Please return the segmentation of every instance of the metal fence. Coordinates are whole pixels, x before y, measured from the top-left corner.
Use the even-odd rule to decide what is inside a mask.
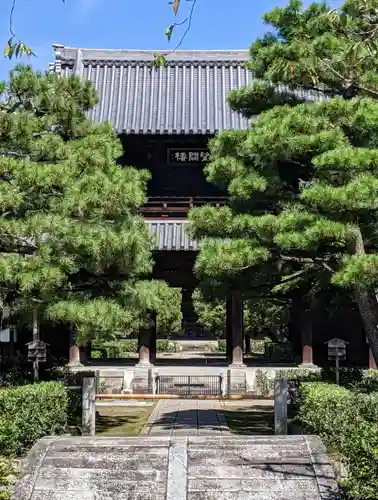
[[[195,376],[178,376],[160,375],[156,377],[156,393],[159,394],[186,395],[186,396],[193,395],[207,395],[218,396],[222,395],[222,376],[217,375]]]

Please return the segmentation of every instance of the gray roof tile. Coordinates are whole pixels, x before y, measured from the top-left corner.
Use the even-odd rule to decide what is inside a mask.
[[[228,105],[227,96],[231,90],[251,85],[253,81],[253,73],[244,65],[249,58],[249,50],[208,50],[176,51],[168,56],[166,66],[154,69],[152,65],[154,54],[164,54],[165,51],[88,49],[75,48],[54,44],[55,62],[50,65],[51,70],[66,76],[74,74],[91,81],[99,94],[100,99],[98,104],[88,115],[95,122],[110,121],[119,133],[152,134],[213,134],[218,131],[232,129],[247,129],[251,122],[238,113],[233,112]],[[310,100],[318,100],[326,98],[318,92],[294,91],[298,96]]]
[[[252,84],[252,73],[244,66],[250,55],[247,50],[215,51],[178,51],[167,57],[167,65],[156,69],[152,68],[153,51],[142,51],[79,49],[54,45],[56,60],[53,66],[54,70],[64,75],[76,74],[85,79],[91,80],[100,96],[100,103],[90,112],[90,118],[95,122],[110,121],[119,132],[132,133],[173,134],[177,133],[212,134],[219,130],[231,129],[246,129],[250,122],[238,113],[232,112],[227,103],[227,96],[230,90]]]
[[[168,219],[166,220],[144,220],[148,227],[149,232],[155,241],[154,250],[161,251],[198,251],[198,243],[194,240],[192,240],[188,234],[187,230],[188,220],[172,220]]]

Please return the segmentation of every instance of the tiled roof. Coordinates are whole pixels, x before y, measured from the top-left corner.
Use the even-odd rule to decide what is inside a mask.
[[[81,49],[54,45],[56,60],[51,66],[52,70],[65,75],[76,74],[82,78],[92,81],[100,97],[100,103],[90,112],[90,118],[96,122],[110,121],[119,132],[143,134],[212,134],[219,130],[232,129],[246,129],[250,122],[238,113],[232,112],[227,103],[227,96],[230,90],[252,84],[252,73],[244,66],[249,57],[248,50],[212,51],[178,51],[168,56],[166,66],[156,69],[152,67],[154,51],[103,50],[99,49]]]
[[[149,232],[156,242],[153,250],[165,251],[198,251],[198,243],[190,238],[186,230],[188,223],[186,220],[170,220],[168,219],[163,221],[159,220],[145,220],[145,222],[148,226]]]

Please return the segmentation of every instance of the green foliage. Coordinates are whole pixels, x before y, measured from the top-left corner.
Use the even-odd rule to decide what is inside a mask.
[[[143,219],[138,214],[138,209],[145,200],[149,172],[129,167],[121,168],[117,162],[122,153],[121,144],[110,124],[93,125],[86,118],[86,114],[97,102],[97,96],[91,82],[83,82],[77,77],[62,78],[52,73],[44,75],[34,71],[29,67],[18,66],[10,73],[10,82],[2,87],[0,99],[0,209],[1,219],[0,258],[0,295],[2,302],[12,304],[12,309],[31,315],[33,309],[39,309],[40,316],[55,321],[72,322],[76,327],[79,342],[100,338],[109,340],[129,334],[146,321],[144,312],[148,307],[156,311],[162,325],[180,322],[179,295],[163,283],[138,279],[148,276],[152,268],[151,239]]]
[[[114,342],[110,342],[98,343],[93,346],[92,357],[98,359],[102,357],[102,352],[106,358],[119,358],[126,357],[131,354],[134,354],[138,352],[138,340],[134,339],[121,339]],[[170,353],[179,352],[179,343],[180,342],[166,339],[158,339],[156,343],[157,352],[164,353]]]
[[[294,355],[291,344],[287,342],[288,343],[281,343],[267,342],[265,345],[265,349],[264,354],[267,359],[278,361],[293,361]]]
[[[169,340],[165,339],[161,339],[157,340],[157,352],[164,353],[175,353],[180,351],[180,345],[178,341]]]
[[[11,496],[11,486],[13,485],[17,471],[14,462],[10,459],[6,457],[2,457],[0,454],[0,500],[10,500]]]
[[[378,360],[378,311],[374,291],[378,283],[378,263],[376,247],[378,192],[376,159],[378,155],[377,127],[378,123],[378,49],[371,37],[378,32],[378,0],[346,0],[340,8],[332,11],[326,4],[310,4],[305,10],[299,1],[291,0],[286,8],[275,8],[263,17],[272,30],[252,45],[250,65],[257,82],[249,88],[234,91],[229,98],[231,106],[248,117],[261,113],[247,132],[229,131],[220,133],[210,143],[210,161],[206,168],[208,180],[227,190],[230,197],[229,206],[219,209],[215,207],[200,207],[190,211],[192,234],[202,240],[195,271],[202,280],[218,284],[226,280],[246,293],[286,296],[291,290],[301,288],[302,294],[314,293],[332,285],[342,286],[352,291],[362,317],[369,342]]]
[[[277,374],[277,378],[279,378],[290,381],[297,381],[295,382],[304,381],[320,381],[322,378],[322,374],[320,370],[316,370],[297,368],[289,369],[280,370]]]
[[[58,382],[48,382],[33,385],[29,385],[7,389],[0,389],[0,448],[3,454],[10,455],[19,455],[28,449],[40,438],[49,435],[56,435],[62,432],[67,422],[68,408],[68,396],[67,391],[63,384]]]
[[[299,409],[299,419],[303,426],[310,432],[320,435],[329,449],[341,455],[349,471],[349,476],[345,484],[346,489],[351,498],[358,500],[372,500],[377,498],[378,484],[378,394],[365,395],[361,394],[356,394],[344,388],[324,383],[305,383],[300,386]]]
[[[227,345],[226,340],[222,339],[218,339],[217,344],[217,351],[220,352],[225,353],[227,350]]]
[[[351,387],[359,392],[378,393],[378,370],[368,370],[362,374],[362,377],[358,380],[351,384]]]
[[[263,397],[267,397],[269,395],[270,391],[270,385],[268,376],[267,372],[263,370],[257,369],[256,372],[256,391],[258,395],[259,396]]]
[[[193,306],[198,318],[198,323],[214,335],[220,335],[224,332],[226,319],[225,300],[206,300],[199,289],[195,289],[192,295]]]
[[[273,300],[256,298],[244,301],[244,331],[248,333],[255,334],[267,330],[283,330],[287,326],[288,314],[287,304],[278,303]],[[199,288],[192,293],[193,306],[198,317],[198,323],[203,326],[214,335],[220,335],[225,332],[226,318],[226,311],[225,298],[213,297],[206,297]]]
[[[130,301],[135,301],[136,309],[148,310],[152,310],[156,312],[156,323],[157,332],[165,335],[178,332],[181,327],[182,319],[181,304],[182,298],[181,293],[181,289],[169,287],[165,282],[159,281],[140,281],[130,292]],[[136,333],[135,327],[130,333]]]

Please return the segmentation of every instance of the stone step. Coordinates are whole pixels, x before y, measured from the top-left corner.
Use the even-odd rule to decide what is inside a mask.
[[[326,498],[337,499],[337,488],[333,471],[321,441],[316,436],[280,436],[226,437],[212,433],[207,437],[188,437],[188,429],[177,429],[178,436],[145,436],[120,438],[110,437],[73,437],[45,438],[37,442],[29,454],[25,468],[14,492],[13,500],[222,500],[322,500]]]

